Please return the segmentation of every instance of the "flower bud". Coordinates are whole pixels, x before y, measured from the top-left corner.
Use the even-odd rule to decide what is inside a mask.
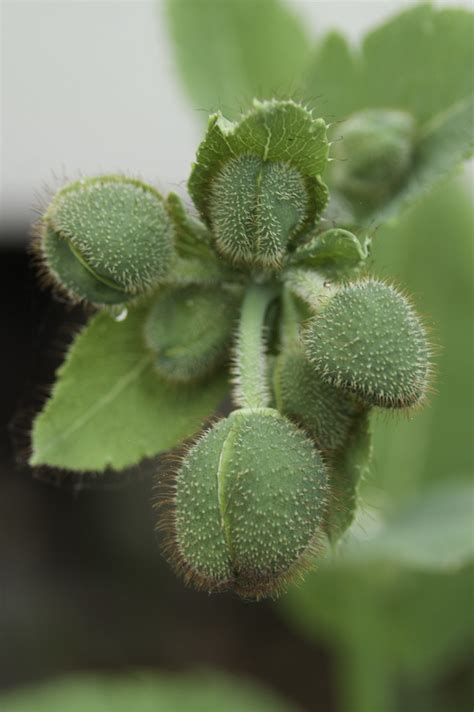
[[[334,188],[351,200],[358,211],[364,212],[382,204],[396,192],[408,171],[413,157],[414,135],[415,126],[413,118],[407,113],[391,110],[369,110],[355,114],[343,124],[341,131],[344,140],[334,143],[332,176]]]
[[[145,329],[146,342],[155,355],[155,366],[162,377],[173,382],[186,382],[198,380],[208,375],[222,360],[231,338],[238,309],[238,301],[234,293],[219,287],[190,286],[166,291],[158,296],[146,320]]]
[[[311,320],[305,334],[306,353],[312,364],[323,380],[349,393],[354,393],[368,405],[376,405],[388,408],[402,408],[420,403],[426,395],[430,369],[430,349],[422,323],[407,299],[391,286],[377,280],[367,280],[344,286],[328,300],[318,315]]]
[[[326,502],[327,472],[321,457],[305,434],[271,408],[237,410],[206,432],[187,453],[176,476],[170,545],[172,562],[185,579],[208,591],[231,588],[243,597],[254,598],[277,594],[282,587],[306,568],[320,546]]]
[[[297,170],[283,163],[266,163],[258,156],[242,155],[229,161],[218,173],[212,183],[209,205],[211,223],[219,252],[234,262],[268,268],[279,267],[291,238],[300,230],[308,215],[308,193],[303,178]]]
[[[277,358],[273,374],[273,381],[276,403],[278,410],[303,427],[314,440],[320,450],[324,452],[336,450],[345,444],[355,419],[364,408],[350,395],[344,393],[331,384],[324,381],[314,369],[301,347],[296,344],[281,353]]]
[[[161,196],[151,187],[138,181],[114,175],[81,180],[70,184],[57,193],[40,224],[39,233],[40,240],[39,249],[46,272],[52,277],[54,282],[74,300],[82,300],[98,305],[120,304],[147,292],[157,285],[169,272],[173,256],[172,229]]]

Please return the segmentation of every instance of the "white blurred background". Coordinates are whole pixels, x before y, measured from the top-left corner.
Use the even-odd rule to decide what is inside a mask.
[[[153,0],[0,0],[1,4],[1,199],[0,226],[5,241],[9,232],[20,233],[32,220],[34,207],[47,187],[79,175],[120,170],[140,176],[164,190],[183,190],[201,133],[202,122],[181,88],[175,67],[161,2]],[[341,29],[355,43],[367,29],[403,8],[417,3],[407,0],[361,2],[357,0],[287,0],[315,37],[332,28]],[[440,5],[473,5],[469,0],[444,0]]]

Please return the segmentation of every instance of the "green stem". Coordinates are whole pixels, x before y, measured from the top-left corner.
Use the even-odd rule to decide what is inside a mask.
[[[239,407],[258,408],[268,406],[270,398],[267,379],[266,346],[265,347],[264,321],[266,312],[269,305],[276,293],[274,289],[264,285],[253,284],[248,289],[243,301],[237,339],[235,358],[235,383],[234,400]]]
[[[299,324],[298,311],[293,297],[287,285],[283,287],[281,300],[282,302],[282,314],[280,324],[280,341],[283,348],[299,342]]]

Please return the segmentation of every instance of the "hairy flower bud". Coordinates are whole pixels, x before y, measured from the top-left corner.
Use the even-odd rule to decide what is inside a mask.
[[[302,426],[315,441],[319,449],[325,452],[335,450],[343,446],[346,442],[355,418],[364,408],[350,395],[344,393],[331,384],[324,381],[314,369],[301,347],[297,343],[281,353],[277,358],[273,373],[273,383],[277,409]]]
[[[152,289],[169,273],[173,256],[172,229],[161,195],[151,187],[138,181],[115,175],[111,175],[77,181],[66,186],[57,193],[39,226],[39,249],[45,269],[53,278],[54,282],[74,300],[82,300],[98,305],[108,305],[124,303]]]
[[[213,234],[217,252],[227,260],[242,266],[276,270],[281,268],[287,248],[303,231],[319,219],[328,199],[328,190],[321,178],[328,158],[327,126],[322,118],[314,118],[306,108],[291,101],[254,101],[252,109],[236,122],[229,122],[219,113],[211,116],[207,134],[199,149],[188,184],[190,193],[203,221]]]
[[[237,410],[202,436],[186,455],[176,476],[170,543],[172,562],[185,579],[208,591],[231,588],[244,597],[257,598],[278,593],[282,587],[308,565],[320,546],[326,502],[327,472],[321,457],[305,434],[271,408]]]
[[[173,382],[184,382],[195,381],[208,375],[221,361],[229,344],[238,310],[238,301],[234,293],[219,287],[190,286],[166,291],[159,295],[150,312],[145,324],[145,337],[148,345],[155,355],[155,366],[162,377]]]
[[[229,161],[217,174],[212,183],[209,205],[210,217],[218,250],[232,261],[269,268],[278,266],[284,257],[288,243],[305,222],[308,212],[308,196],[303,178],[297,170],[284,163],[266,163],[257,156],[242,155]]]
[[[334,144],[332,176],[334,187],[353,202],[357,212],[369,210],[381,204],[391,197],[398,188],[409,169],[412,160],[414,132],[415,128],[414,119],[407,113],[391,110],[369,110],[355,114],[342,125],[341,130],[343,140]]]
[[[401,408],[414,405],[422,401],[426,393],[430,367],[430,349],[422,323],[406,298],[389,285],[375,280],[366,280],[345,286],[329,299],[319,314],[310,321],[305,334],[306,353],[314,368],[325,381],[356,395],[369,405],[376,405],[389,408]]]

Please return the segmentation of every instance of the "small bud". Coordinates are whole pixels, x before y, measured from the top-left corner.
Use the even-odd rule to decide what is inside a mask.
[[[327,473],[321,457],[305,434],[271,408],[237,410],[206,432],[187,453],[177,474],[174,491],[174,507],[171,536],[172,559],[177,570],[198,587],[211,591],[231,588],[243,597],[254,598],[277,594],[282,587],[307,567],[320,546],[326,500]]]
[[[147,344],[155,354],[155,366],[162,377],[173,382],[186,382],[198,380],[206,376],[219,365],[229,345],[238,311],[238,301],[235,294],[219,287],[190,286],[167,291],[159,295],[148,316],[145,325],[145,336]]]
[[[352,396],[346,394],[321,378],[316,372],[301,347],[295,344],[281,353],[277,358],[273,374],[273,382],[277,408],[281,412],[303,427],[315,441],[319,449],[324,452],[336,450],[345,444],[355,419],[362,409]]]
[[[40,252],[45,268],[59,287],[75,300],[82,300],[98,305],[120,304],[147,292],[157,285],[169,272],[173,256],[172,229],[161,196],[151,187],[138,181],[119,176],[112,175],[81,180],[67,185],[56,194],[40,224]]]
[[[368,110],[356,114],[346,121],[340,129],[344,140],[334,143],[334,160],[332,164],[333,187],[351,200],[357,209],[365,212],[381,204],[393,195],[400,186],[410,167],[413,155],[415,121],[408,113],[390,110]]]
[[[388,408],[401,408],[411,406],[421,402],[426,394],[430,368],[430,350],[425,331],[419,318],[407,300],[391,286],[375,280],[367,280],[345,286],[329,299],[317,316],[310,321],[305,336],[306,353],[314,368],[325,381],[349,393],[353,393],[369,405],[376,405]]]

